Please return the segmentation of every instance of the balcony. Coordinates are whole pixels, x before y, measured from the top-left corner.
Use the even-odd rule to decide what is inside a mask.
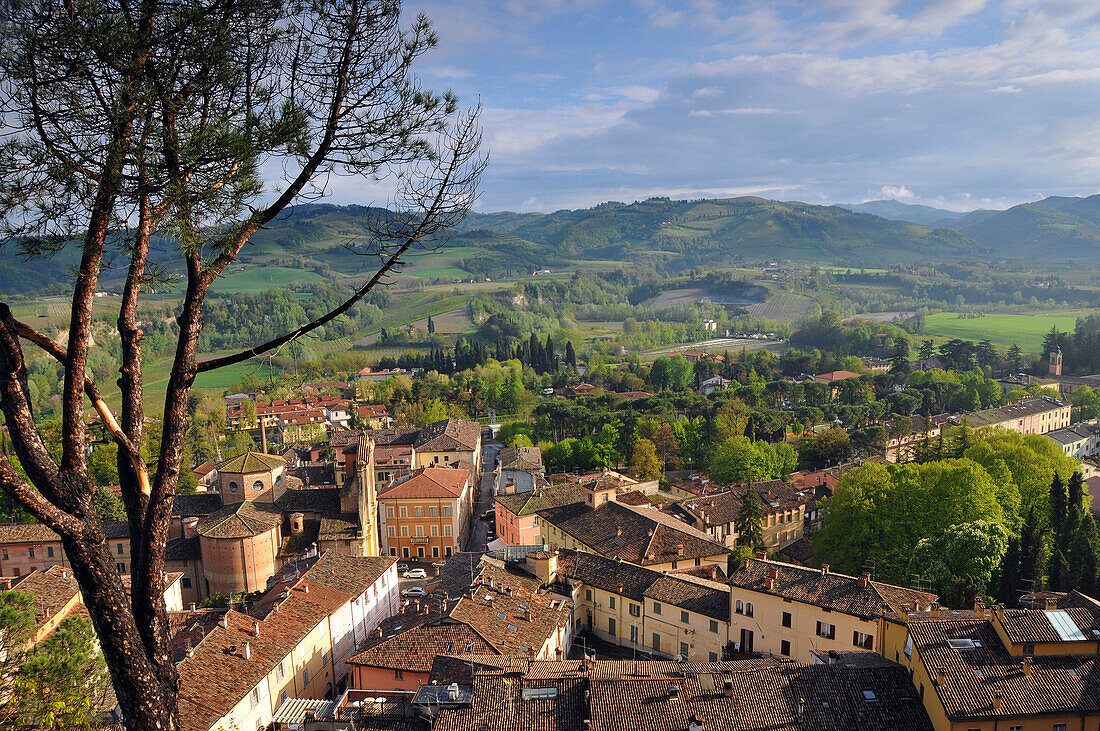
[[[427,544],[429,541],[429,537],[425,536],[415,536],[410,538],[410,542],[415,545],[418,544]]]

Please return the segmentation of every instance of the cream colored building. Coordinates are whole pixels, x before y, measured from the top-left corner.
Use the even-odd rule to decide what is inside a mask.
[[[528,554],[527,567],[545,584],[560,584],[559,592],[571,592],[574,603],[574,622],[576,630],[586,629],[602,640],[644,653],[699,662],[717,661],[727,656],[729,637],[729,587],[717,580],[708,580],[689,575],[665,574],[583,552],[564,550],[557,553],[539,552]]]
[[[814,654],[831,651],[877,651],[882,643],[879,620],[883,616],[900,614],[908,610],[926,609],[937,599],[934,595],[873,581],[866,575],[856,577],[832,573],[827,564],[818,569],[803,567],[756,558],[744,560],[733,568],[727,580],[730,586],[730,640],[740,652],[752,652],[792,658],[800,662],[814,662]]]

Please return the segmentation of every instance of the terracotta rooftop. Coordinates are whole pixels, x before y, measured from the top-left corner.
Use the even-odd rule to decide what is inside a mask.
[[[1025,672],[1025,658],[1010,656],[989,619],[978,617],[969,619],[933,619],[911,620],[908,626],[914,650],[913,662],[921,661],[932,676],[941,672],[945,682],[933,688],[951,720],[1016,718],[1043,714],[1074,715],[1100,713],[1100,690],[1095,679],[1099,669],[1095,654],[1035,656],[1029,659],[1031,674]],[[995,702],[1000,695],[1000,708]]]
[[[705,534],[672,517],[654,509],[609,502],[594,508],[581,502],[539,511],[540,517],[605,557],[616,558],[641,566],[659,565],[675,561],[689,561],[728,554],[728,549]]]
[[[758,559],[745,559],[742,563],[734,566],[727,580],[734,590],[740,588],[773,595],[864,618],[904,614],[903,606],[926,607],[936,600],[936,595],[817,569]]]
[[[55,618],[69,604],[75,600],[80,603],[80,589],[71,570],[55,565],[42,571],[34,570],[20,578],[11,586],[14,590],[26,592],[34,597],[36,610],[35,614],[36,624],[41,627]]]
[[[227,506],[203,518],[198,525],[198,534],[205,537],[218,539],[247,538],[271,530],[282,523],[282,511],[278,506],[268,503],[246,501]]]
[[[452,419],[448,419],[424,426],[416,440],[415,445],[416,450],[431,452],[477,450],[481,435],[481,427],[479,423]]]
[[[494,500],[516,516],[530,515],[543,510],[583,502],[585,498],[585,490],[579,486],[569,483],[557,483],[542,489],[538,489],[526,492],[497,496]]]
[[[378,492],[378,499],[395,498],[455,498],[460,497],[469,480],[469,470],[440,467],[423,467],[414,471],[410,475],[397,478]]]
[[[285,460],[277,455],[261,453],[249,450],[244,453],[235,457],[228,458],[217,465],[217,469],[220,473],[249,474],[263,472],[268,472],[279,467],[285,466]]]

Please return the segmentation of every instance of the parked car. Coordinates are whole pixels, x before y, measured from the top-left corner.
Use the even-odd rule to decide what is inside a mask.
[[[488,520],[492,519],[495,515],[495,509],[489,509],[481,514],[480,517],[481,520]]]
[[[406,570],[403,574],[404,578],[415,579],[427,579],[427,574],[425,570],[420,568]]]
[[[403,573],[409,570],[409,565],[406,563],[398,563],[397,568],[398,572]]]
[[[402,590],[401,595],[410,598],[422,598],[428,595],[425,588],[421,587],[412,587],[407,589]]]

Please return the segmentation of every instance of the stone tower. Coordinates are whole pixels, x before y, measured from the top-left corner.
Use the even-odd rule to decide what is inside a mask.
[[[377,494],[375,482],[374,457],[375,442],[367,433],[360,433],[355,463],[357,491],[357,511],[361,528],[365,556],[380,556],[380,542],[378,532],[378,513]]]
[[[1056,347],[1056,349],[1050,353],[1049,362],[1049,375],[1062,376],[1063,359],[1063,355],[1060,347]]]

